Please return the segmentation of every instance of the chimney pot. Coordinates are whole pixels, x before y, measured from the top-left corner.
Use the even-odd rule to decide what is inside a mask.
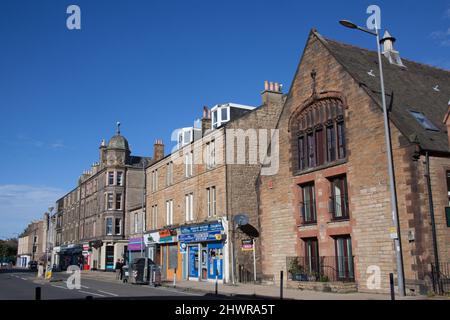
[[[269,90],[269,84],[267,80],[265,80],[264,83],[264,90],[267,90],[265,91]]]
[[[275,92],[279,92],[279,85],[276,81],[275,84],[274,90]]]

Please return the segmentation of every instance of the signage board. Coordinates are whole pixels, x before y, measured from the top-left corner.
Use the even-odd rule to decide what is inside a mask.
[[[143,238],[139,237],[140,238],[130,238],[128,244],[128,250],[133,251],[137,251],[142,249],[143,247]]]
[[[188,226],[183,226],[180,228],[181,234],[188,234],[199,233],[212,232],[219,233],[224,230],[222,224],[219,222],[216,222],[212,223],[198,225]]]
[[[253,251],[253,240],[251,239],[243,239],[241,242],[241,250],[244,251]]]

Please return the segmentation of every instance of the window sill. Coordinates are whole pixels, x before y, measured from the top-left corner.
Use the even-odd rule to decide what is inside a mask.
[[[333,163],[328,163],[318,166],[301,170],[297,169],[298,170],[294,171],[294,176],[297,176],[306,174],[321,170],[341,165],[347,163],[348,159],[346,158],[331,162]]]
[[[317,225],[317,221],[313,221],[315,222],[304,222],[298,225],[300,227],[305,227]]]
[[[330,222],[329,223],[347,222],[351,219],[350,218],[348,215],[347,217],[337,218],[332,218]]]

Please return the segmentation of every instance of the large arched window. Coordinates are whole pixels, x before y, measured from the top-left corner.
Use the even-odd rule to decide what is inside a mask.
[[[315,101],[293,114],[290,123],[290,129],[292,136],[292,148],[293,152],[292,156],[294,163],[294,171],[301,171],[331,164],[346,158],[345,130],[344,121],[344,109],[342,101],[337,98],[325,98]]]

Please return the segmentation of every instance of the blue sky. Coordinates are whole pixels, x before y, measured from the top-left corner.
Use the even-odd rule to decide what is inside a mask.
[[[289,88],[310,29],[315,26],[324,36],[371,49],[376,47],[372,37],[342,27],[336,22],[344,17],[365,26],[367,5],[374,4],[381,6],[382,23],[397,39],[396,47],[404,57],[450,70],[450,0],[419,2],[411,1],[298,1],[290,0],[254,1],[172,0],[168,1],[32,0],[1,0],[0,5],[0,108],[1,114],[0,137],[0,168],[0,239],[22,231],[29,220],[41,217],[44,211],[60,196],[74,187],[79,175],[98,159],[98,147],[102,138],[109,139],[114,133],[116,120],[122,122],[122,133],[128,138],[133,154],[151,156],[153,141],[161,137],[167,144],[174,129],[191,125],[201,115],[202,107],[226,102],[259,105],[264,80],[283,82],[285,90]],[[81,8],[81,30],[67,30],[66,25],[66,8],[74,3]]]

